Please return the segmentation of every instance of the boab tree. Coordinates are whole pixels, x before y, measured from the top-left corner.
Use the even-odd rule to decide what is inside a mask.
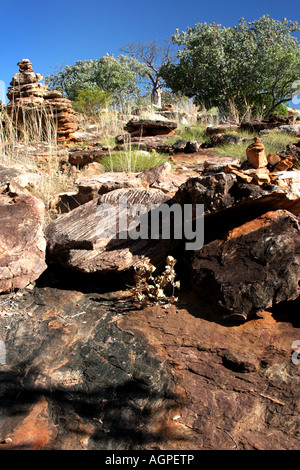
[[[138,43],[132,42],[121,48],[122,53],[123,52],[133,59],[136,59],[141,65],[140,72],[142,77],[146,78],[148,85],[150,82],[151,90],[151,104],[159,108],[161,107],[161,100],[164,81],[160,72],[162,65],[166,63],[170,60],[170,49],[171,45],[170,40],[165,47],[158,44],[156,38],[150,42],[144,43]]]
[[[300,30],[298,23],[286,20],[278,21],[266,15],[259,19],[248,23],[242,17],[237,26],[227,28],[215,23],[199,23],[183,32],[176,31],[172,38],[173,43],[179,45],[176,63],[169,62],[161,66],[160,75],[173,92],[181,92],[194,100],[196,104],[209,108],[217,106],[225,116],[230,114],[230,109],[235,108],[241,117],[247,111],[260,108],[264,110],[265,117],[276,110],[278,106],[291,100],[299,81],[300,71],[300,42],[291,34]]]

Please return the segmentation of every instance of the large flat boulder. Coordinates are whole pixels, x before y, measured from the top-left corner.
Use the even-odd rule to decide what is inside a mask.
[[[43,234],[44,208],[42,201],[30,195],[22,194],[18,196],[0,195],[0,292],[6,292],[17,288],[22,289],[37,279],[47,267],[45,261],[45,254],[46,242]]]
[[[279,210],[264,214],[260,217],[235,228],[227,233],[226,239],[212,241],[194,253],[192,264],[192,281],[195,288],[211,297],[216,306],[225,317],[247,319],[249,315],[254,314],[284,301],[296,300],[300,294],[300,232],[299,219],[289,212],[284,210]]]
[[[148,211],[155,205],[160,205],[170,200],[169,196],[156,189],[149,190],[137,188],[130,189],[118,189],[105,194],[84,204],[67,214],[61,216],[46,227],[46,235],[48,243],[49,260],[80,271],[90,273],[124,272],[129,271],[136,265],[147,260],[156,266],[163,264],[172,243],[172,240],[147,240],[148,233],[144,239],[133,239],[132,235],[128,235],[127,227],[133,230],[138,224],[137,214],[130,215],[129,211],[136,204],[142,205]],[[126,226],[122,225],[126,220]]]
[[[165,135],[172,134],[177,127],[177,123],[173,121],[163,120],[132,119],[126,125],[124,129],[133,137],[141,137],[148,136]]]

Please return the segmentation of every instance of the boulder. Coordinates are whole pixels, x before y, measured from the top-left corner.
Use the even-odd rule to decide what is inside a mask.
[[[0,192],[3,193],[11,192],[14,193],[28,193],[28,190],[35,188],[40,180],[41,180],[41,176],[39,174],[30,172],[22,169],[2,166],[0,164]]]
[[[236,174],[220,172],[188,178],[186,182],[180,186],[174,197],[174,201],[182,205],[187,204],[203,204],[205,213],[205,243],[221,238],[226,233],[234,228],[237,224],[242,224],[260,216],[266,212],[273,211],[280,209],[285,209],[297,216],[300,215],[300,199],[293,193],[289,187],[281,187],[276,184],[269,184],[259,185],[250,183],[240,180]]]
[[[186,181],[188,177],[184,175],[177,174],[171,173],[171,165],[168,161],[166,163],[159,165],[141,173],[138,176],[139,180],[143,183],[144,186],[155,189],[158,189],[165,193],[169,194],[170,196],[176,193],[181,184],[182,184]]]
[[[79,178],[75,180],[75,183],[78,187],[78,192],[75,197],[80,205],[85,203],[104,194],[117,189],[126,188],[135,188],[142,187],[142,183],[136,174],[120,172],[107,172],[100,175],[95,175],[95,176]]]
[[[217,156],[215,157],[211,157],[203,162],[203,167],[206,172],[212,172],[210,171],[219,172],[225,171],[224,170],[228,164],[233,165],[239,167],[241,163],[240,159],[235,158],[231,157],[221,157]]]
[[[212,134],[210,138],[210,139],[212,146],[220,146],[230,144],[235,144],[238,142],[239,138],[237,135],[231,133],[227,134],[222,133],[218,133],[216,134]]]
[[[133,267],[149,259],[156,266],[160,266],[164,261],[172,244],[172,240],[148,240],[148,231],[143,239],[134,239],[128,232],[127,228],[134,230],[139,224],[136,214],[128,213],[135,203],[145,206],[147,212],[155,205],[159,205],[169,201],[169,197],[158,190],[135,189],[117,189],[87,203],[60,217],[48,225],[45,232],[48,244],[49,260],[86,273],[105,273],[112,272],[125,273],[133,269]]]
[[[30,195],[26,195],[22,194],[17,196],[5,195],[0,195],[0,245],[1,249],[0,258],[0,292],[6,292],[12,289],[22,289],[37,279],[47,267],[45,261],[45,253],[46,243],[43,233],[44,211],[44,204],[38,199]]]
[[[177,127],[177,123],[173,121],[163,120],[156,120],[138,119],[140,120],[131,119],[126,125],[124,129],[133,137],[153,136],[160,135],[164,135],[173,134]]]
[[[277,122],[270,122],[266,120],[262,120],[256,119],[255,120],[251,120],[246,122],[241,123],[240,127],[242,131],[246,131],[250,133],[258,133],[265,130],[271,130],[277,127]]]
[[[230,123],[231,124],[226,123],[228,124],[221,124],[217,126],[208,126],[206,130],[206,134],[210,136],[217,134],[225,134],[233,132],[237,132],[239,128],[238,124],[234,124]]]
[[[184,152],[185,148],[186,148],[187,142],[184,140],[178,140],[172,144],[172,150],[175,152]]]
[[[300,137],[300,124],[289,124],[291,125],[285,124],[287,125],[280,125],[278,128],[278,129],[280,132],[284,132],[295,135],[295,136]]]
[[[258,218],[250,221],[228,232],[225,240],[215,240],[194,253],[192,264],[192,281],[195,289],[206,292],[216,303],[218,308],[225,318],[246,320],[250,316],[284,301],[296,300],[300,293],[300,228],[298,218],[286,210],[279,210],[264,214]]]
[[[180,174],[171,173],[171,164],[167,162],[140,173],[114,172],[104,172],[90,176],[76,178],[74,183],[78,186],[78,191],[59,194],[52,201],[53,210],[59,213],[66,213],[87,202],[109,192],[122,188],[126,189],[131,188],[157,189],[167,194],[171,197],[175,194],[181,184],[185,182],[188,177]]]
[[[202,143],[195,140],[191,140],[193,141],[188,141],[185,148],[185,153],[194,153],[199,151],[201,144]]]

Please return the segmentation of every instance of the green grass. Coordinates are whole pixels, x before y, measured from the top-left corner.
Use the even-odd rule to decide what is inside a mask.
[[[104,171],[109,172],[139,172],[147,170],[164,163],[170,159],[166,156],[155,152],[147,152],[140,150],[129,150],[127,151],[120,151],[114,152],[102,158],[101,161],[104,167]]]
[[[281,152],[285,150],[288,144],[295,143],[298,139],[293,135],[281,132],[271,132],[261,136],[262,143],[265,147],[266,156],[270,153],[276,153]],[[245,141],[234,145],[234,143],[216,147],[216,154],[223,156],[227,156],[235,158],[239,158],[243,162],[246,158],[246,150],[249,145],[252,141]],[[257,134],[251,134],[243,132],[239,132],[238,135],[242,137],[254,138]]]
[[[209,138],[205,133],[207,126],[202,124],[197,124],[192,126],[180,125],[178,126],[176,134],[170,137],[166,137],[166,144],[172,144],[179,140],[190,141],[199,141],[203,142],[209,140]]]

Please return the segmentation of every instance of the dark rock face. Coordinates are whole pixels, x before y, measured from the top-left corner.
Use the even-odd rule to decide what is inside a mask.
[[[213,241],[194,253],[192,264],[192,281],[196,289],[203,290],[216,302],[218,309],[227,317],[245,320],[249,315],[260,311],[284,301],[294,300],[300,295],[300,229],[298,219],[287,211],[280,210],[275,212],[270,212],[229,232],[226,239]]]
[[[54,450],[111,449],[140,448],[167,438],[167,430],[173,419],[167,415],[177,406],[175,399],[176,392],[168,361],[158,356],[157,352],[147,344],[140,334],[133,334],[117,324],[127,306],[123,303],[118,303],[96,294],[85,296],[77,292],[52,289],[41,289],[34,294],[25,292],[17,308],[21,310],[18,314],[0,318],[0,338],[4,340],[6,347],[6,364],[0,364],[0,449],[11,449]]]
[[[300,215],[300,199],[297,199],[286,190],[275,185],[267,184],[261,186],[240,182],[235,174],[220,172],[214,173],[212,169],[212,174],[206,174],[202,176],[189,178],[179,189],[173,199],[180,204],[204,204],[205,216],[205,243],[221,237],[230,230],[267,212],[280,209],[285,209],[296,215]]]
[[[46,242],[43,234],[44,208],[43,202],[32,196],[22,195],[0,195],[0,244],[1,248],[0,261],[0,292],[7,292],[12,289],[21,289],[37,279],[47,267],[45,261],[45,254]]]
[[[6,347],[6,357],[0,365],[0,449],[69,450],[137,450],[141,449],[208,450],[254,450],[291,450],[299,448],[299,433],[298,428],[300,368],[291,361],[291,344],[298,338],[297,323],[299,303],[293,308],[272,314],[266,311],[262,318],[237,326],[228,327],[215,321],[211,310],[205,301],[183,292],[180,307],[162,308],[158,306],[137,311],[124,291],[93,290],[96,286],[89,280],[89,294],[67,289],[68,275],[64,273],[65,291],[55,271],[53,275],[60,288],[39,286],[33,290],[26,290],[21,297],[6,296],[5,300],[12,310],[6,315],[1,309],[0,320],[0,337]],[[77,285],[70,275],[69,285]],[[97,285],[103,287],[103,281],[98,280]],[[83,286],[82,279],[77,284]]]

